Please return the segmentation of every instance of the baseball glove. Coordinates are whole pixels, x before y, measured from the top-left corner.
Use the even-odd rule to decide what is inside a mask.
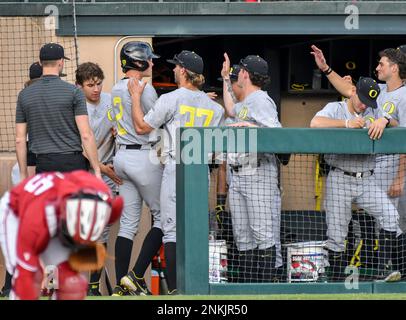
[[[96,271],[101,269],[105,265],[106,255],[106,249],[104,245],[100,243],[95,243],[94,245],[78,249],[78,250],[70,254],[68,261],[72,269],[78,272],[91,271]]]

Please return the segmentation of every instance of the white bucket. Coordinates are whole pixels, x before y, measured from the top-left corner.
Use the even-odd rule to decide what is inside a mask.
[[[227,282],[227,246],[225,240],[209,240],[209,283],[223,283]]]
[[[314,282],[318,280],[320,275],[325,274],[325,268],[328,264],[327,255],[327,251],[324,247],[326,242],[320,241],[313,241],[307,242],[294,243],[286,245],[287,249],[287,274],[288,282]]]

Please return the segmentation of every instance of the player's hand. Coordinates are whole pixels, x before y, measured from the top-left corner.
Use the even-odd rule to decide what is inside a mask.
[[[122,185],[123,183],[121,179],[117,176],[114,170],[114,168],[112,164],[105,164],[107,165],[101,164],[100,166],[102,173],[106,175],[115,183],[119,185]]]
[[[348,128],[356,129],[361,128],[363,128],[365,125],[365,120],[361,117],[357,117],[348,121]]]
[[[312,54],[314,56],[315,60],[316,63],[319,69],[323,71],[326,71],[329,67],[326,62],[326,60],[323,53],[321,49],[320,49],[314,45],[312,45],[311,48],[313,51],[309,53]]]
[[[229,79],[230,67],[230,61],[228,56],[227,53],[224,53],[224,59],[223,66],[221,71],[221,75],[223,79]]]
[[[129,92],[132,97],[136,97],[136,96],[140,97],[142,94],[147,82],[143,81],[142,81],[140,85],[139,81],[135,78],[130,78],[127,85]]]
[[[117,135],[117,129],[113,127],[112,129],[111,127],[111,132],[113,137],[116,137]]]
[[[345,75],[347,76],[342,77],[344,81],[349,82],[347,83],[353,84],[352,77],[349,75]]]
[[[207,92],[206,94],[208,95],[210,99],[214,100],[218,97],[217,96],[216,92]]]
[[[396,178],[395,178],[391,186],[389,187],[388,194],[391,197],[399,197],[402,195],[404,188],[404,180],[398,177]]]
[[[370,138],[374,140],[379,139],[380,139],[386,127],[387,121],[385,118],[381,118],[372,122],[369,127],[368,134]]]
[[[258,126],[252,123],[248,122],[236,122],[238,123],[233,123],[226,126],[233,127],[258,127]]]

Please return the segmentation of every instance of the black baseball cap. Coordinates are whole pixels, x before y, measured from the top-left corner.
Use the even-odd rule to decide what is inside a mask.
[[[41,77],[43,73],[43,69],[40,63],[39,62],[35,62],[30,66],[29,71],[29,76],[30,80],[36,79]],[[61,72],[59,75],[59,77],[66,77],[67,75]]]
[[[203,60],[199,55],[194,52],[185,50],[184,50],[178,54],[175,54],[173,59],[168,59],[167,62],[177,65],[179,65],[193,72],[198,74],[202,74],[203,72],[204,65]]]
[[[30,80],[38,78],[40,78],[42,75],[43,70],[41,64],[40,66],[39,62],[35,62],[30,66],[29,71],[29,76]]]
[[[361,102],[365,104],[365,105],[374,109],[378,108],[377,107],[377,103],[376,101],[378,96],[380,92],[380,88],[376,81],[374,79],[367,77],[360,77],[357,83],[356,88],[356,92]]]
[[[254,73],[265,76],[269,75],[268,74],[268,64],[264,59],[257,55],[248,55],[248,56],[240,60],[240,63],[239,63],[241,67],[249,72]]]
[[[404,54],[406,54],[406,44],[399,46],[400,47],[396,48]]]
[[[238,75],[241,69],[240,65],[234,64],[230,69],[229,73],[230,81],[235,82],[233,81],[237,81],[238,77]],[[223,78],[221,77],[217,79],[220,81],[223,81]]]
[[[69,58],[65,57],[64,52],[64,48],[60,45],[56,43],[46,43],[40,50],[40,61],[43,61],[58,60],[62,58],[67,60],[71,60]]]

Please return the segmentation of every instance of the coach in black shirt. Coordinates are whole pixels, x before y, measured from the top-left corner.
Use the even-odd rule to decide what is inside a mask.
[[[21,180],[27,178],[26,143],[27,128],[30,138],[29,142],[31,151],[37,155],[37,162],[36,173],[51,171],[57,171],[66,172],[80,169],[89,170],[88,162],[82,153],[82,144],[96,176],[100,176],[100,172],[94,135],[90,127],[87,113],[86,100],[84,94],[79,88],[60,79],[59,75],[63,69],[65,56],[63,47],[54,43],[48,43],[40,49],[40,62],[43,68],[43,75],[39,80],[22,90],[18,97],[16,113],[16,150]]]

